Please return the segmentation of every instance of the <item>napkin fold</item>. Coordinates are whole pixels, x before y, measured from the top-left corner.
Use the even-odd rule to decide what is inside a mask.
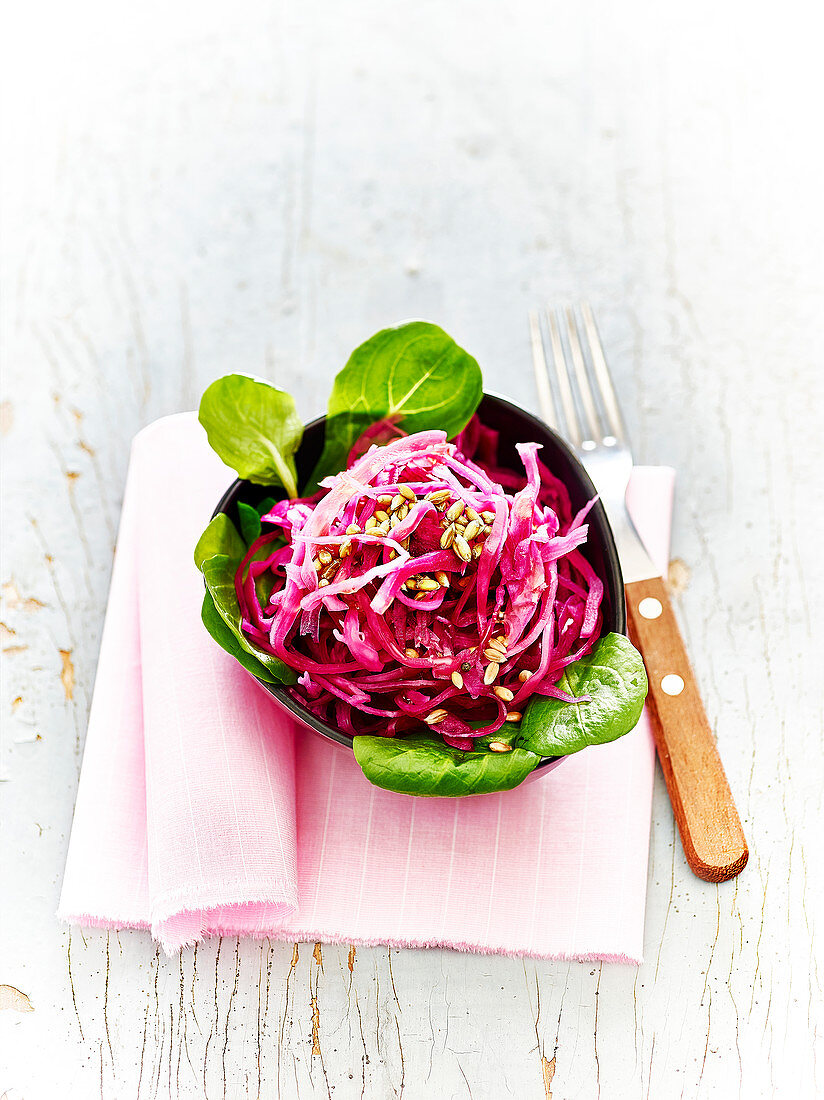
[[[147,928],[168,953],[216,934],[407,946],[445,946],[472,951],[641,962],[654,751],[646,714],[632,733],[612,744],[577,753],[550,773],[512,791],[463,799],[419,799],[387,792],[368,784],[349,751],[297,726],[207,634],[201,623],[202,580],[192,561],[193,547],[231,475],[210,448],[194,413],[163,418],[137,435],[133,445],[59,914],[66,921],[95,926]],[[628,496],[629,509],[663,573],[668,557],[674,473],[667,468],[636,468]]]

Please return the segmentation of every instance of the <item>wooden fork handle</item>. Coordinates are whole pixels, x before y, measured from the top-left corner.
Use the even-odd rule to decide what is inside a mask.
[[[700,878],[717,883],[735,877],[746,865],[749,853],[741,824],[663,579],[654,578],[625,585],[630,637],[644,659],[649,681],[648,709],[662,769],[689,866]]]

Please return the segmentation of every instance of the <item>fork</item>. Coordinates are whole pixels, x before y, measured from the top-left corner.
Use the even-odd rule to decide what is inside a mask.
[[[688,864],[697,876],[716,883],[736,876],[746,866],[748,850],[741,824],[665,585],[636,530],[624,500],[633,465],[632,452],[593,313],[587,302],[578,307],[530,312],[529,319],[533,361],[541,413],[551,428],[567,439],[590,476],[603,503],[614,534],[624,578],[630,637],[644,658],[650,684],[647,705],[661,765]]]

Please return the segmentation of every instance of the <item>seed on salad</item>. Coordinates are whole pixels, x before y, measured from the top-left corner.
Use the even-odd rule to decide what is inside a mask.
[[[483,653],[484,657],[489,661],[497,663],[502,663],[505,659],[505,655],[500,650],[489,648],[484,648]]]
[[[446,572],[439,570],[434,573],[435,579],[441,587],[449,587],[450,582],[448,574]]]
[[[427,724],[432,725],[438,724],[448,716],[448,712],[442,708],[437,708],[426,716],[424,720]]]
[[[479,559],[483,551],[483,547],[481,543],[476,543],[472,548],[472,555],[475,560]]]
[[[464,501],[458,500],[447,510],[446,517],[449,522],[453,522],[459,518],[463,514],[465,507]]]
[[[518,674],[518,678],[521,683],[526,683],[530,678],[532,674],[529,670],[523,670]]]
[[[460,668],[462,672],[466,673],[470,671],[472,667],[471,662],[467,661],[461,663]]]
[[[378,521],[374,516],[370,516],[366,521],[364,530],[368,533],[373,531],[378,525]]]
[[[319,582],[319,587],[323,587],[328,586],[330,582],[328,578],[322,576]]]
[[[453,525],[449,525],[444,531],[440,540],[440,545],[442,549],[448,549],[453,544],[455,537],[455,529]]]
[[[350,555],[352,550],[352,545],[351,541],[345,541],[340,547],[339,555],[341,559],[343,559]]]
[[[456,535],[454,539],[454,548],[455,552],[463,561],[468,562],[472,559],[472,552],[466,540],[460,535]]]
[[[495,740],[488,743],[488,747],[490,751],[499,753],[512,751],[512,746],[502,741]]]
[[[493,689],[493,693],[502,701],[506,703],[512,702],[514,698],[514,693],[509,689],[500,685],[496,685]]]
[[[426,498],[436,505],[444,502],[451,497],[451,490],[446,489],[432,492],[426,494]]]
[[[319,561],[326,565],[330,564],[332,560],[332,556],[330,552],[325,549],[320,549],[317,556]]]
[[[509,711],[505,717],[505,722],[510,723],[517,723],[522,720],[522,716],[521,712],[515,711]]]
[[[496,512],[485,510],[480,513],[481,518],[483,519],[486,524],[490,524],[494,521],[496,517]]]
[[[493,636],[488,640],[487,645],[489,648],[498,649],[505,656],[507,651],[504,639],[499,636]]]
[[[483,528],[483,524],[475,520],[471,520],[467,525],[464,532],[464,538],[469,542],[476,538]]]
[[[406,657],[413,659],[417,659],[419,655],[417,650],[413,647],[405,647],[405,653]]]
[[[500,665],[492,660],[487,666],[485,670],[483,680],[484,684],[488,686],[492,684],[498,675],[500,669]]]
[[[451,675],[451,681],[455,687],[459,690],[463,689],[464,684],[463,679],[461,673],[457,671],[453,671]]]
[[[413,590],[417,588],[419,579],[417,575],[410,575],[403,583],[403,587]]]
[[[399,493],[409,501],[412,502],[416,502],[417,498],[415,493],[410,486],[404,483],[399,485]]]
[[[394,549],[390,549],[388,553],[388,556],[389,560],[393,560],[397,557],[397,553]]]
[[[419,580],[417,586],[419,591],[425,591],[427,592],[438,591],[441,587],[437,580],[431,577],[423,576]]]
[[[361,528],[358,524],[353,523],[348,526],[345,533],[348,535],[353,535],[362,533]]]
[[[388,522],[390,518],[388,513],[383,510],[377,510],[374,514],[376,519],[381,523]]]
[[[480,520],[479,513],[475,509],[468,505],[465,512],[466,516],[469,521],[476,521]]]

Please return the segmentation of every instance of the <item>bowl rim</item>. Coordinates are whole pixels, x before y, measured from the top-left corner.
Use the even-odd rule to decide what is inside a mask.
[[[601,578],[607,588],[611,588],[616,594],[613,624],[609,631],[626,635],[627,626],[623,576],[612,528],[602,501],[598,498],[589,515],[599,520],[605,543],[605,568],[608,575]],[[291,696],[287,686],[279,686],[263,681],[247,670],[248,675],[258,683],[276,703],[301,723],[308,726],[323,737],[353,751],[352,738],[315,716]],[[567,441],[553,428],[521,406],[494,391],[484,390],[482,399],[489,398],[532,422],[539,432],[551,436],[559,449],[563,451],[577,474],[590,499],[599,495],[584,466]],[[236,478],[222,495],[212,513],[212,519],[229,508],[234,503],[240,487],[248,483],[246,479]],[[554,769],[566,756],[543,757],[530,774],[534,775]],[[304,432],[322,425],[326,419],[325,414],[304,424]]]

